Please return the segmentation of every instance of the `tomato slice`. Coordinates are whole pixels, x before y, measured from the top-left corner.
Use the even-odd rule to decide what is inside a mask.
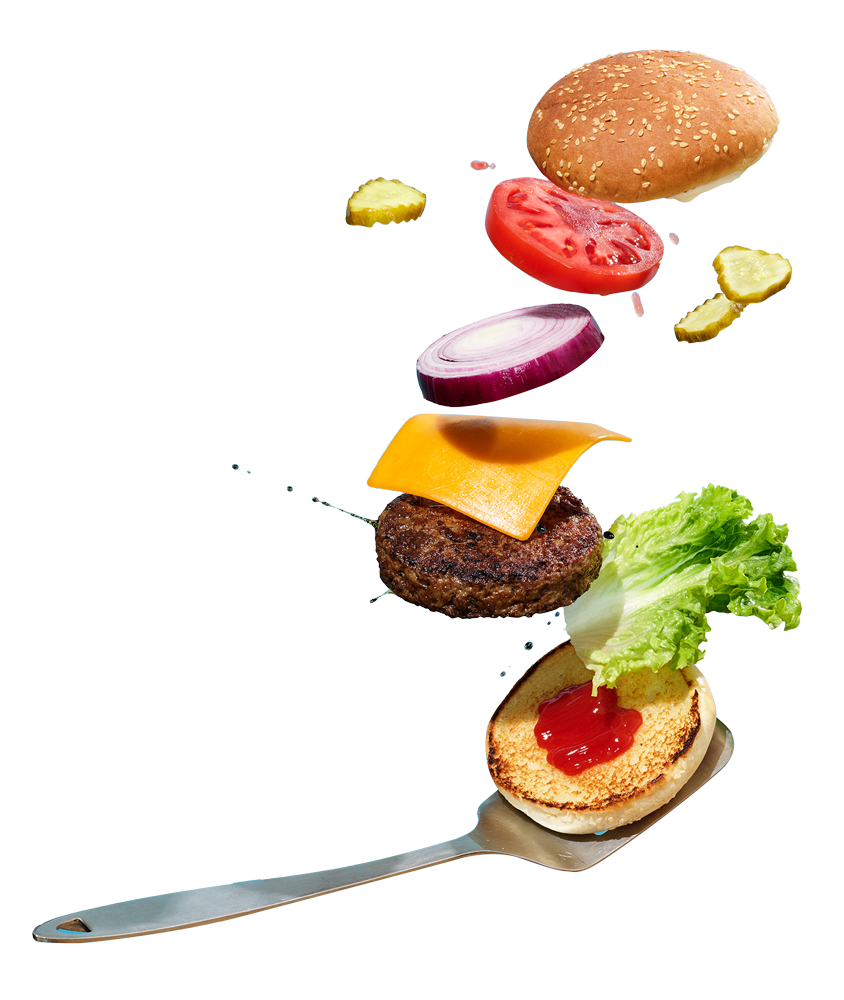
[[[544,179],[518,178],[497,184],[490,200],[486,217],[486,230],[495,248],[515,266],[544,283],[559,289],[605,295],[640,288],[656,275],[663,253],[663,244],[656,231],[637,215],[616,204],[577,196]]]

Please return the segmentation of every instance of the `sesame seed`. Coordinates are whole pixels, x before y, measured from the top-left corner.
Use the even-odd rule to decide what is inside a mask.
[[[740,142],[739,145],[739,149],[742,149],[743,147],[743,142]]]
[[[700,155],[694,157],[694,162],[699,162],[700,160]]]
[[[720,149],[718,145],[716,144],[715,144],[714,148],[716,152],[720,152]]]
[[[633,172],[638,175],[641,174],[641,170],[638,168],[633,168]]]
[[[643,182],[641,186],[644,188],[647,188],[650,184],[650,182]]]
[[[556,174],[558,177],[562,177],[563,175],[561,171],[557,170],[556,173]]]
[[[664,165],[663,162],[661,159],[657,158],[657,164],[661,169]]]
[[[737,134],[736,130],[731,129],[729,132],[730,135],[735,135]]]
[[[643,158],[641,160],[641,166],[644,167],[646,166],[646,160],[647,159]]]
[[[679,145],[679,146],[683,148],[688,147],[688,143],[684,142],[680,142]]]

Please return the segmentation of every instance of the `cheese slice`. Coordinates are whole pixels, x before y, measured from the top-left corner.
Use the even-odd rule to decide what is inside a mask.
[[[392,440],[367,481],[370,486],[403,492],[440,502],[521,541],[530,537],[561,481],[578,458],[595,443],[605,440],[631,441],[630,437],[587,423],[461,415],[420,414],[409,419]]]

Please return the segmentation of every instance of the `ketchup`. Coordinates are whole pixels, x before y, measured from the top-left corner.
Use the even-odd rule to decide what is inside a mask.
[[[637,710],[618,708],[617,693],[614,689],[599,686],[596,697],[592,695],[592,681],[566,688],[553,698],[539,705],[539,718],[534,730],[538,745],[547,751],[547,762],[570,776],[599,764],[611,760],[631,747],[636,733],[642,723],[642,716]]]

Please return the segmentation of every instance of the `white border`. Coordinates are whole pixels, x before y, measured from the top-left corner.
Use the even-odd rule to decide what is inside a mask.
[[[811,24],[822,24],[819,4],[802,4],[799,18],[783,4],[730,9],[724,16],[665,3],[572,5],[539,0],[530,5],[432,0],[424,4],[316,2],[306,10],[300,3],[151,1],[130,2],[34,0],[6,22],[1,59],[5,156],[1,157],[3,217],[12,221],[3,238],[3,413],[4,537],[13,551],[13,568],[3,573],[2,611],[7,642],[4,761],[15,766],[7,781],[18,801],[6,814],[17,820],[14,841],[4,853],[13,891],[3,910],[3,937],[14,963],[3,978],[12,983],[28,976],[28,995],[39,996],[52,986],[65,997],[142,996],[151,988],[167,997],[278,994],[313,997],[364,987],[369,996],[471,995],[493,980],[498,990],[552,987],[556,968],[567,990],[616,987],[629,996],[668,996],[671,970],[681,970],[684,995],[707,995],[732,983],[778,998],[821,979],[833,947],[833,927],[818,902],[819,866],[811,850],[813,830],[807,828],[805,944],[792,946],[675,946],[643,955],[641,946],[571,946],[439,946],[199,945],[144,948],[38,948],[28,941],[29,772],[20,749],[29,745],[27,727],[16,731],[9,716],[28,720],[29,686],[30,339],[31,55],[32,48],[222,49],[309,48],[587,49],[684,48],[783,48],[804,50],[804,94],[821,93],[837,57],[811,36]],[[811,323],[837,276],[827,267],[812,274],[806,269],[806,371],[805,528],[808,541],[801,575],[810,609],[805,626],[807,733],[817,728],[816,700],[835,696],[836,635],[822,654],[811,628],[812,620],[837,621],[828,564],[836,559],[838,441],[817,442],[818,429],[835,430],[838,368],[826,342],[840,340],[838,313],[830,308],[823,323]],[[837,229],[826,189],[806,197],[806,262],[812,261],[813,232],[821,253],[829,240],[837,257]],[[806,802],[814,801],[814,776],[838,761],[821,734],[807,770]],[[834,140],[815,128],[819,115],[807,99],[804,134],[821,136],[812,149]],[[751,850],[755,837],[778,835],[763,828],[736,832],[736,851]],[[760,701],[775,717],[781,693],[765,691]],[[824,365],[817,366],[813,335],[823,336]],[[825,895],[834,900],[839,895],[824,870]],[[816,818],[835,831],[836,816]],[[827,216],[832,231],[819,231]]]

